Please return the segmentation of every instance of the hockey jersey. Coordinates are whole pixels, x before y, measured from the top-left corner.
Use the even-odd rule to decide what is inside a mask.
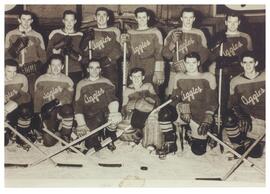
[[[172,41],[172,34],[176,32],[181,33],[180,37],[178,41],[178,45],[179,45],[178,49],[179,57],[179,61],[184,60],[185,55],[191,52],[196,52],[200,55],[201,59],[201,64],[202,64],[207,60],[209,55],[209,51],[207,47],[207,42],[204,34],[201,30],[194,28],[188,31],[181,28],[177,28],[170,31],[164,41],[164,47],[163,52],[162,52],[164,57],[174,62],[178,61],[177,60],[176,46],[174,50],[169,50],[169,46]]]
[[[108,112],[108,105],[112,102],[118,100],[115,96],[115,86],[108,79],[101,77],[99,80],[93,81],[86,79],[81,80],[77,85],[76,89],[75,100],[74,108],[75,110],[75,114],[79,114],[77,113],[84,114],[86,118],[87,117],[91,117],[100,112]]]
[[[56,99],[60,100],[61,104],[68,104],[72,103],[73,96],[74,92],[73,85],[74,85],[72,80],[67,76],[61,73],[59,76],[55,77],[48,73],[42,75],[36,80],[35,85],[34,106],[34,111],[36,112],[40,112],[42,106],[47,103],[55,99]]]
[[[256,118],[265,120],[265,72],[261,72],[257,77],[253,79],[249,79],[245,77],[243,73],[233,78],[230,83],[230,96],[229,107],[238,106],[239,106],[247,113],[252,116]]]
[[[197,123],[201,123],[203,120],[206,113],[214,114],[217,107],[216,85],[216,81],[214,76],[207,72],[205,73],[201,73],[197,76],[191,76],[186,74],[178,73],[176,76],[172,97],[177,96],[179,97],[180,101],[184,102],[189,103],[193,120]]]
[[[145,71],[145,76],[152,75],[153,75],[155,68],[155,63],[158,62],[162,62],[163,60],[162,56],[163,40],[161,32],[156,28],[149,28],[151,29],[143,30],[134,30],[132,29],[127,32],[128,33],[130,37],[130,41],[127,42],[127,45],[128,51],[130,55],[130,69],[135,67],[139,67],[144,69]]]
[[[72,49],[79,54],[82,55],[82,53],[79,47],[81,39],[83,35],[83,33],[81,32],[77,32],[71,33],[69,34],[63,31],[63,29],[56,29],[51,32],[49,36],[47,51],[47,55],[50,57],[53,53],[54,45],[58,42],[62,40],[65,36],[70,36],[72,40]],[[80,62],[75,60],[70,57],[69,58],[68,68],[69,72],[77,72],[82,71],[81,65]]]
[[[6,80],[5,83],[5,104],[9,101],[11,100],[14,101],[19,104],[26,103],[30,102],[31,98],[29,93],[28,92],[28,82],[26,77],[22,74],[16,74],[16,76],[11,80]]]
[[[109,27],[107,28],[93,28],[95,34],[95,38],[92,42],[93,57],[99,59],[99,58],[108,57],[111,59],[112,63],[116,63],[116,62],[122,54],[122,52],[120,42],[120,31],[118,28],[114,27]],[[88,52],[88,46],[85,50]]]
[[[44,64],[46,61],[46,54],[44,42],[42,37],[41,34],[30,28],[28,31],[25,31],[25,35],[22,33],[22,29],[18,28],[13,30],[7,33],[5,42],[6,58],[10,58],[11,57],[9,54],[8,50],[16,41],[19,37],[23,36],[28,36],[29,40],[27,47],[23,49],[24,51],[24,59],[25,63],[30,63],[40,61]],[[15,60],[17,60],[20,65],[22,61],[22,55],[20,54],[18,58]]]

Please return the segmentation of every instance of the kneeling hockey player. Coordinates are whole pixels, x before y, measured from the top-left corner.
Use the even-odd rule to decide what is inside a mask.
[[[258,64],[258,61],[254,53],[250,51],[245,51],[241,57],[241,61],[240,63],[244,70],[243,73],[233,78],[230,83],[230,95],[229,108],[232,109],[232,117],[235,119],[227,118],[228,121],[225,126],[227,134],[231,142],[234,146],[236,150],[242,154],[257,138],[265,133],[265,72],[258,72],[256,68]],[[261,157],[263,153],[264,146],[264,142],[261,142],[252,150],[249,156],[254,157]]]
[[[64,60],[62,56],[57,54],[52,54],[49,60],[49,69],[46,74],[40,76],[37,80],[35,84],[35,90],[34,107],[35,113],[40,113],[44,125],[40,127],[45,127],[69,143],[73,124],[74,116],[72,104],[73,94],[74,96],[73,81],[67,76],[60,72],[64,67],[63,62]],[[44,132],[43,137],[43,144],[48,147],[56,144],[57,140],[50,135]]]
[[[177,104],[176,108],[179,114],[181,120],[190,125],[191,131],[191,139],[190,143],[192,152],[197,155],[201,155],[206,152],[207,142],[207,138],[206,134],[213,126],[213,120],[214,122],[213,114],[217,107],[216,92],[216,84],[215,77],[211,74],[207,72],[205,73],[201,73],[198,71],[198,67],[200,64],[200,56],[195,52],[191,52],[185,56],[184,61],[186,72],[185,74],[177,74],[175,80],[173,92],[173,96],[179,96],[181,102]]]
[[[11,126],[15,127],[18,131],[20,133],[26,137],[30,138],[30,136],[33,138],[30,134],[32,132],[31,129],[32,112],[30,104],[30,100],[31,98],[28,92],[28,83],[27,79],[23,74],[17,73],[18,67],[18,63],[14,60],[8,58],[5,62],[5,119],[9,122]],[[11,138],[11,134],[9,130],[5,128],[5,145],[9,144],[9,139]],[[16,138],[16,142],[22,146],[26,146],[26,144],[18,138]],[[34,141],[34,139],[31,140]]]
[[[83,136],[89,132],[106,123],[106,121],[111,121],[112,123],[110,126],[105,128],[101,133],[97,132],[97,133],[85,139],[85,145],[88,150],[93,148],[97,151],[102,147],[100,140],[103,137],[111,137],[112,140],[115,140],[116,136],[116,125],[122,120],[122,116],[120,112],[118,112],[119,107],[119,103],[115,95],[115,86],[109,80],[105,78],[100,76],[102,70],[99,61],[93,59],[89,63],[86,69],[89,74],[89,76],[79,82],[76,88],[75,101],[75,117],[78,125],[76,129],[76,132],[79,137]],[[112,142],[107,146],[111,151],[115,150],[115,146]]]

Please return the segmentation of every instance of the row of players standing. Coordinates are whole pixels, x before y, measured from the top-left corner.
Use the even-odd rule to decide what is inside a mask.
[[[77,87],[75,97],[75,114],[77,100],[83,96],[80,106],[81,112],[77,112],[75,117],[78,125],[77,132],[81,135],[103,123],[107,119],[104,114],[97,116],[102,108],[108,113],[110,119],[115,120],[114,125],[121,120],[118,111],[119,104],[112,92],[111,86],[116,85],[116,93],[120,96],[121,81],[118,73],[121,66],[119,60],[122,54],[122,48],[125,41],[127,45],[129,58],[128,70],[132,70],[133,74],[137,73],[146,84],[140,83],[136,85],[135,78],[130,77],[132,82],[123,95],[123,107],[134,107],[130,110],[139,110],[138,114],[133,115],[132,123],[139,124],[135,127],[141,130],[140,120],[150,114],[140,114],[149,109],[148,105],[155,104],[156,107],[159,103],[157,98],[158,86],[164,83],[165,78],[163,56],[171,61],[169,82],[166,92],[167,97],[172,95],[174,90],[183,90],[179,94],[181,102],[177,109],[180,115],[184,114],[183,120],[190,122],[186,117],[192,113],[193,119],[200,124],[200,135],[203,127],[209,128],[213,121],[213,116],[217,106],[215,92],[208,92],[208,89],[216,91],[216,82],[213,75],[209,73],[201,73],[192,77],[188,76],[186,64],[188,60],[195,60],[199,66],[209,59],[214,62],[210,67],[210,71],[215,68],[216,64],[221,65],[225,70],[223,75],[222,100],[225,108],[228,100],[230,76],[238,74],[242,71],[237,58],[246,50],[252,50],[250,35],[237,31],[240,23],[240,16],[233,14],[227,14],[225,22],[228,30],[216,39],[212,52],[208,51],[206,38],[201,30],[193,28],[195,18],[194,9],[184,8],[181,14],[182,27],[175,29],[168,33],[163,46],[163,39],[159,30],[148,26],[149,12],[146,8],[138,8],[135,12],[135,17],[139,28],[130,30],[125,34],[121,34],[118,28],[108,26],[109,16],[109,10],[105,8],[97,8],[95,16],[97,27],[85,33],[76,32],[74,28],[77,21],[75,13],[69,10],[64,12],[63,17],[64,28],[55,30],[49,35],[47,54],[50,64],[46,74],[35,81],[42,71],[44,72],[43,65],[46,60],[45,46],[41,35],[30,28],[33,21],[31,13],[23,11],[18,20],[20,24],[17,29],[8,33],[6,37],[6,53],[19,61],[19,71],[27,76],[29,85],[29,91],[35,102],[35,112],[40,112],[42,106],[55,98],[68,97],[62,94],[61,84],[68,83],[68,91],[72,91],[74,82]],[[165,153],[176,151],[175,142],[176,138],[174,128],[171,123],[174,119],[172,111],[162,111],[158,116],[167,142],[173,142],[173,146],[165,148]],[[53,54],[68,55],[68,67],[70,79],[60,77],[56,80],[58,86],[46,87],[47,83],[52,83],[51,70],[53,61],[60,61],[60,71],[62,67],[63,60]],[[93,80],[94,84],[82,79],[84,74],[91,71],[96,70],[109,80],[102,77],[101,81]],[[63,106],[68,118],[74,113],[72,105],[67,108]],[[142,135],[138,130],[134,130],[136,135],[127,136],[127,139],[139,139]],[[67,121],[68,132],[62,132],[70,137],[72,122]],[[100,123],[96,122],[95,127],[86,123],[94,118],[97,122],[101,117]],[[201,147],[202,142],[194,141],[193,145],[198,145],[195,150]],[[205,103],[206,111],[201,106],[206,98],[211,104]],[[189,83],[176,84],[182,79]],[[102,106],[95,106],[95,102],[101,102]],[[195,99],[196,94],[200,94],[201,98]],[[107,98],[100,100],[104,93]],[[95,62],[89,62],[89,58],[93,58]],[[196,153],[205,153],[199,149]],[[199,101],[192,104],[192,100]],[[195,115],[200,115],[197,120]],[[265,103],[263,99],[259,103]],[[92,105],[83,107],[89,103]],[[154,89],[150,88],[153,83]],[[91,46],[87,43],[91,41]],[[82,71],[85,66],[86,71]],[[259,75],[264,78],[264,74]],[[91,84],[92,88],[87,88]],[[222,47],[222,55],[220,47]]]

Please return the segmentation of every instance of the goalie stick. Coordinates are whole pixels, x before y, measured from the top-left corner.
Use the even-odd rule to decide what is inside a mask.
[[[38,152],[44,156],[47,156],[47,154],[41,150],[35,145],[26,138],[15,129],[9,124],[6,121],[5,123],[5,127],[7,127],[15,134],[20,138],[26,143],[29,145]],[[50,158],[51,164],[52,162],[55,166],[68,167],[82,167],[82,165],[80,164],[70,164],[58,163],[51,159]],[[32,165],[30,164],[18,164],[18,165],[14,163],[15,164],[7,163],[6,167],[12,166],[16,166],[17,165],[19,167],[28,167]]]

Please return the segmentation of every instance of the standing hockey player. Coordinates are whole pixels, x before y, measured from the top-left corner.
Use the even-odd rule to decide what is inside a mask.
[[[82,68],[80,62],[82,60],[82,56],[81,51],[79,47],[81,39],[83,35],[82,33],[75,30],[75,26],[77,22],[77,18],[76,13],[70,10],[66,10],[63,14],[63,19],[62,21],[64,25],[64,28],[60,29],[53,30],[50,34],[49,36],[47,52],[48,56],[50,56],[53,54],[61,54],[65,56],[65,69],[67,65],[68,67],[68,75],[73,81],[75,85],[82,79]]]
[[[230,128],[226,130],[228,136],[231,142],[235,145],[236,150],[238,150],[242,155],[247,148],[247,145],[251,145],[257,138],[265,133],[265,72],[258,72],[256,68],[258,64],[258,61],[254,53],[250,51],[247,51],[242,54],[240,63],[244,70],[244,72],[237,76],[232,79],[230,83],[230,96],[229,107],[233,112],[236,117],[235,121],[236,125],[234,128]],[[263,153],[264,146],[264,142],[260,143],[251,151],[250,156],[253,157],[261,157]],[[250,141],[249,144],[246,142]]]
[[[222,116],[226,111],[229,95],[229,83],[232,77],[236,76],[242,72],[242,68],[239,62],[239,58],[243,52],[249,50],[249,51],[253,50],[252,45],[251,37],[247,34],[239,31],[239,26],[241,22],[240,17],[238,14],[231,12],[226,15],[225,24],[228,30],[218,33],[212,42],[213,47],[210,59],[214,61],[210,66],[209,69],[210,72],[219,76],[219,71],[221,67],[222,71],[222,75],[221,94],[221,112]]]
[[[70,78],[61,72],[64,68],[64,60],[62,56],[58,54],[52,54],[49,60],[48,72],[38,78],[35,84],[35,88],[34,107],[35,113],[40,113],[41,118],[44,125],[43,127],[47,127],[47,129],[53,132],[59,136],[66,141],[69,142],[73,124],[74,117],[73,108],[71,104],[74,95],[73,82]],[[43,144],[49,147],[54,145],[58,142],[53,137],[46,133],[43,133]]]
[[[5,62],[5,120],[18,130],[18,132],[25,136],[30,138],[31,129],[32,115],[33,117],[31,107],[29,102],[31,98],[28,92],[28,83],[27,79],[23,74],[17,73],[18,68],[18,64],[15,60],[11,59],[7,59]],[[7,145],[11,136],[9,129],[5,129],[5,145]],[[28,145],[18,138],[15,139],[17,143],[23,146]],[[34,142],[34,139],[30,140]]]
[[[205,63],[208,58],[209,54],[207,47],[207,42],[204,33],[199,29],[193,28],[193,24],[195,20],[195,11],[191,8],[184,8],[181,13],[182,27],[174,29],[170,31],[164,41],[164,48],[162,53],[165,58],[171,61],[170,72],[170,76],[168,86],[166,90],[166,95],[169,96],[171,95],[173,88],[174,78],[178,72],[184,73],[185,71],[184,59],[185,55],[191,52],[198,52],[201,57],[201,66]]]
[[[76,130],[77,135],[80,137],[102,125],[108,121],[113,122],[110,126],[105,128],[104,130],[105,138],[109,137],[113,140],[117,139],[116,138],[116,125],[121,121],[122,117],[120,112],[118,112],[119,107],[119,103],[115,95],[115,88],[113,84],[107,79],[100,76],[101,72],[101,68],[100,63],[96,60],[92,60],[87,67],[88,77],[82,80],[77,84],[75,98],[75,118],[78,124]],[[100,138],[104,137],[103,133],[99,133],[99,132],[85,139],[85,145],[87,149],[93,148],[96,150],[102,149],[101,148]],[[107,146],[112,151],[116,149],[115,144],[111,143]]]
[[[215,77],[211,74],[207,72],[201,74],[198,70],[198,66],[200,65],[200,56],[195,52],[191,52],[185,56],[184,60],[185,64],[186,72],[185,74],[177,74],[175,78],[175,82],[173,91],[172,96],[179,96],[181,100],[177,105],[176,108],[179,114],[181,120],[190,125],[192,136],[190,144],[192,152],[197,155],[201,155],[205,153],[207,144],[207,138],[206,134],[213,126],[213,116],[215,111],[217,107],[216,90],[216,84]]]
[[[134,29],[128,30],[127,34],[122,34],[122,42],[127,42],[127,46],[130,57],[130,61],[129,70],[135,67],[139,67],[145,69],[145,82],[149,82],[154,84],[154,87],[158,86],[163,84],[165,78],[164,71],[164,64],[162,56],[163,39],[161,33],[157,28],[153,27],[149,27],[148,23],[150,19],[149,11],[145,7],[140,7],[135,10],[135,18],[138,24],[138,28],[136,30]]]
[[[29,92],[33,98],[34,92],[34,84],[37,78],[44,70],[43,64],[46,62],[46,54],[44,42],[41,34],[33,30],[31,26],[33,22],[33,14],[28,11],[24,11],[18,16],[19,27],[7,33],[6,38],[5,49],[6,58],[16,59],[19,65],[18,72],[22,73],[28,78],[29,88]]]
[[[117,27],[109,26],[109,21],[113,18],[110,18],[110,10],[104,7],[98,7],[95,13],[95,19],[97,23],[97,27],[89,29],[84,35],[81,44],[81,49],[86,53],[85,57],[89,58],[89,49],[92,50],[92,57],[99,60],[101,64],[102,68],[102,73],[101,71],[102,76],[110,80],[116,87],[116,92],[117,96],[120,96],[119,88],[119,84],[121,80],[119,78],[122,76],[119,76],[120,68],[119,58],[121,57],[122,53],[120,42],[120,31]],[[90,44],[90,49],[89,47]]]

